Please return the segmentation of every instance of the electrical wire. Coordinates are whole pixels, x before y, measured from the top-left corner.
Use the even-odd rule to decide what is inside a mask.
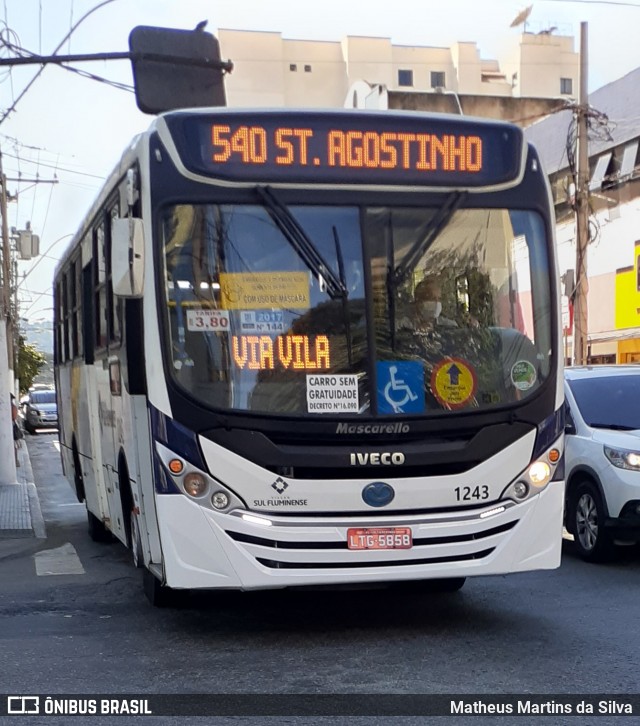
[[[57,164],[49,164],[41,161],[37,162],[31,159],[22,157],[18,154],[12,154],[4,151],[3,156],[15,159],[22,163],[37,164],[42,167],[56,169],[62,172],[70,173],[78,175],[90,177],[104,181],[106,176],[79,171],[66,167],[62,167]],[[23,146],[26,148],[34,149],[39,151],[43,151],[37,147],[33,147]],[[47,152],[51,154],[55,152]],[[59,158],[59,153],[56,157]]]
[[[35,201],[36,203],[37,193],[37,185],[39,178],[39,163],[38,163],[35,174],[36,180],[36,184],[35,182],[36,189],[33,195],[32,208],[31,215],[30,219],[34,219]]]
[[[135,93],[135,90],[133,86],[119,82],[110,80],[87,71],[64,64],[58,64],[58,67],[94,81],[100,82],[120,90],[126,91],[131,93]]]
[[[53,194],[55,185],[50,185],[50,191],[46,209],[44,219],[41,227],[40,234],[43,235],[45,230],[52,199]],[[34,197],[35,199],[35,194]]]
[[[105,176],[75,170],[43,162],[38,162],[5,152],[3,152],[3,156],[6,156],[10,158],[17,159],[19,162],[31,164],[37,164],[41,167],[45,168],[54,169],[58,171],[93,178],[104,181],[105,180]]]
[[[35,75],[14,101],[11,106],[4,112],[0,118],[0,124],[2,124],[10,114],[14,112],[18,102],[20,101],[42,73],[46,66],[43,64],[41,68],[37,71]],[[104,0],[83,15],[71,28],[68,34],[62,40],[58,46],[53,51],[52,55],[55,55],[81,23],[94,12],[110,3],[115,2],[115,0]]]

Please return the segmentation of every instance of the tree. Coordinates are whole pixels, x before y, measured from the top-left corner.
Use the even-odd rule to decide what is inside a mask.
[[[18,347],[18,353],[17,376],[19,383],[19,388],[21,393],[26,393],[32,385],[41,368],[45,365],[46,361],[45,355],[32,345],[26,342],[23,336],[19,336]]]

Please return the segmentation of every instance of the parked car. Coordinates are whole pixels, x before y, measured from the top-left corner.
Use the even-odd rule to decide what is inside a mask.
[[[604,561],[614,555],[616,543],[626,544],[640,541],[640,365],[602,365],[598,366],[566,368],[565,375],[566,417],[565,459],[567,488],[565,514],[565,527],[573,535],[577,551],[582,558],[588,561]]]
[[[53,389],[38,389],[29,392],[27,401],[24,408],[24,427],[30,434],[35,434],[37,429],[58,427],[58,416],[56,396],[56,391]]]

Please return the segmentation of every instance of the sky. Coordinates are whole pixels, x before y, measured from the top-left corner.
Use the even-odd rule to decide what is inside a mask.
[[[338,41],[347,35],[389,37],[394,44],[448,47],[458,41],[475,41],[483,59],[499,58],[501,49],[523,30],[509,25],[532,0],[316,0],[71,0],[0,0],[1,39],[35,53],[82,53],[128,51],[128,34],[137,24],[192,29],[202,20],[208,20],[207,31],[214,33],[219,28],[281,32],[284,38]],[[137,110],[132,93],[49,64],[20,98],[38,71],[38,67],[0,68],[0,147],[9,194],[17,196],[8,209],[9,228],[24,229],[28,221],[40,238],[40,258],[19,263],[20,316],[32,321],[53,319],[51,285],[55,265],[102,185],[133,136],[147,128],[153,119]],[[581,21],[588,22],[589,89],[593,91],[640,66],[637,31],[640,26],[640,0],[601,2],[594,0],[534,0],[526,29],[535,32],[555,26],[558,34],[573,35],[578,50]],[[102,61],[73,65],[77,69],[89,71],[119,84],[133,85],[129,61]],[[0,58],[14,55],[2,44]]]

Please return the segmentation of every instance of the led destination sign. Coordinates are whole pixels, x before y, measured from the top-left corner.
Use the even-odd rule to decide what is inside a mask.
[[[268,335],[233,335],[232,340],[232,354],[235,365],[240,369],[259,370],[289,369],[294,370],[328,370],[330,366],[330,344],[327,336],[319,335],[312,337],[305,335],[281,335],[274,339]]]
[[[506,183],[518,178],[522,159],[523,134],[517,127],[501,123],[442,116],[346,113],[253,113],[247,114],[234,113],[177,115],[166,118],[185,164],[192,171],[230,180],[264,182],[283,180],[292,182],[341,183],[479,187]]]

